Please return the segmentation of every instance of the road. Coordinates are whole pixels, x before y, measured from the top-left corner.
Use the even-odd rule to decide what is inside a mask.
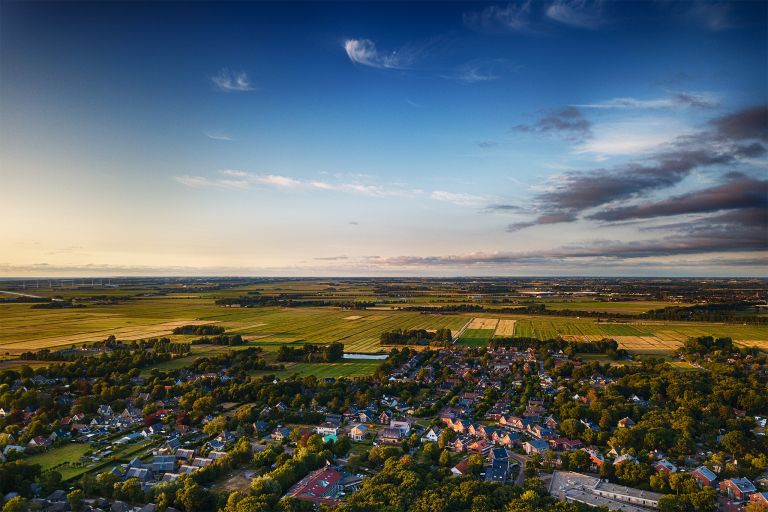
[[[510,457],[516,461],[520,464],[518,476],[514,483],[519,486],[522,487],[524,483],[525,476],[524,472],[526,463],[529,459],[528,456],[516,453],[517,452],[510,452]]]

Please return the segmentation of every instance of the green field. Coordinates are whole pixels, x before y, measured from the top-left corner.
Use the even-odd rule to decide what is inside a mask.
[[[458,344],[475,347],[485,346],[494,334],[494,329],[467,329],[458,340]]]
[[[84,468],[76,466],[82,456],[92,448],[89,444],[81,443],[70,443],[44,452],[25,459],[29,464],[39,464],[43,471],[54,469],[60,473],[65,480],[75,475],[84,471]]]
[[[312,375],[318,378],[362,377],[371,376],[382,363],[382,361],[372,360],[359,360],[355,361],[332,363],[285,363],[285,369],[276,371],[258,371],[252,372],[252,375],[260,375],[273,374],[277,377],[284,378],[297,374],[301,377]]]

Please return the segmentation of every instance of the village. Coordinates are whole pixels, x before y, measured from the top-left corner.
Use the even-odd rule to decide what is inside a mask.
[[[119,375],[106,368],[100,377],[67,377],[52,369],[3,373],[0,414],[3,469],[52,457],[78,446],[78,458],[57,460],[31,481],[5,484],[5,505],[23,500],[30,509],[50,511],[80,510],[134,512],[197,510],[183,495],[188,488],[212,501],[215,494],[228,490],[258,496],[259,488],[275,502],[301,502],[310,507],[341,507],[392,457],[410,457],[445,472],[447,478],[469,479],[522,487],[536,483],[555,499],[589,507],[636,512],[665,508],[665,500],[686,496],[727,512],[737,512],[768,501],[765,454],[738,429],[735,435],[719,430],[711,447],[693,440],[671,442],[655,429],[658,440],[643,425],[644,418],[653,417],[661,390],[649,394],[635,393],[626,376],[606,365],[545,348],[498,346],[485,349],[447,348],[394,351],[375,378],[361,379],[257,377],[243,380],[243,368],[258,362],[259,350],[250,349],[175,371]],[[753,425],[755,438],[764,443],[765,417],[734,407],[721,413],[740,425]],[[758,365],[765,376],[765,359],[736,351],[727,355],[732,364]],[[633,432],[646,432],[645,438],[632,440]],[[731,446],[736,436],[745,446]],[[701,362],[715,361],[709,354]]]

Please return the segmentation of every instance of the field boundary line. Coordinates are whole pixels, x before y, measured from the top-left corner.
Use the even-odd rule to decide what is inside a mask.
[[[458,332],[453,337],[452,343],[455,344],[467,329],[468,327],[474,319],[470,318]]]

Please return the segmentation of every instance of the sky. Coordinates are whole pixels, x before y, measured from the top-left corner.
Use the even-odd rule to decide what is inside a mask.
[[[291,2],[269,3],[12,2],[0,1],[0,242],[0,276],[232,275],[403,276],[509,275],[664,276],[768,276],[768,6],[767,2],[626,2],[559,0],[494,3]]]

